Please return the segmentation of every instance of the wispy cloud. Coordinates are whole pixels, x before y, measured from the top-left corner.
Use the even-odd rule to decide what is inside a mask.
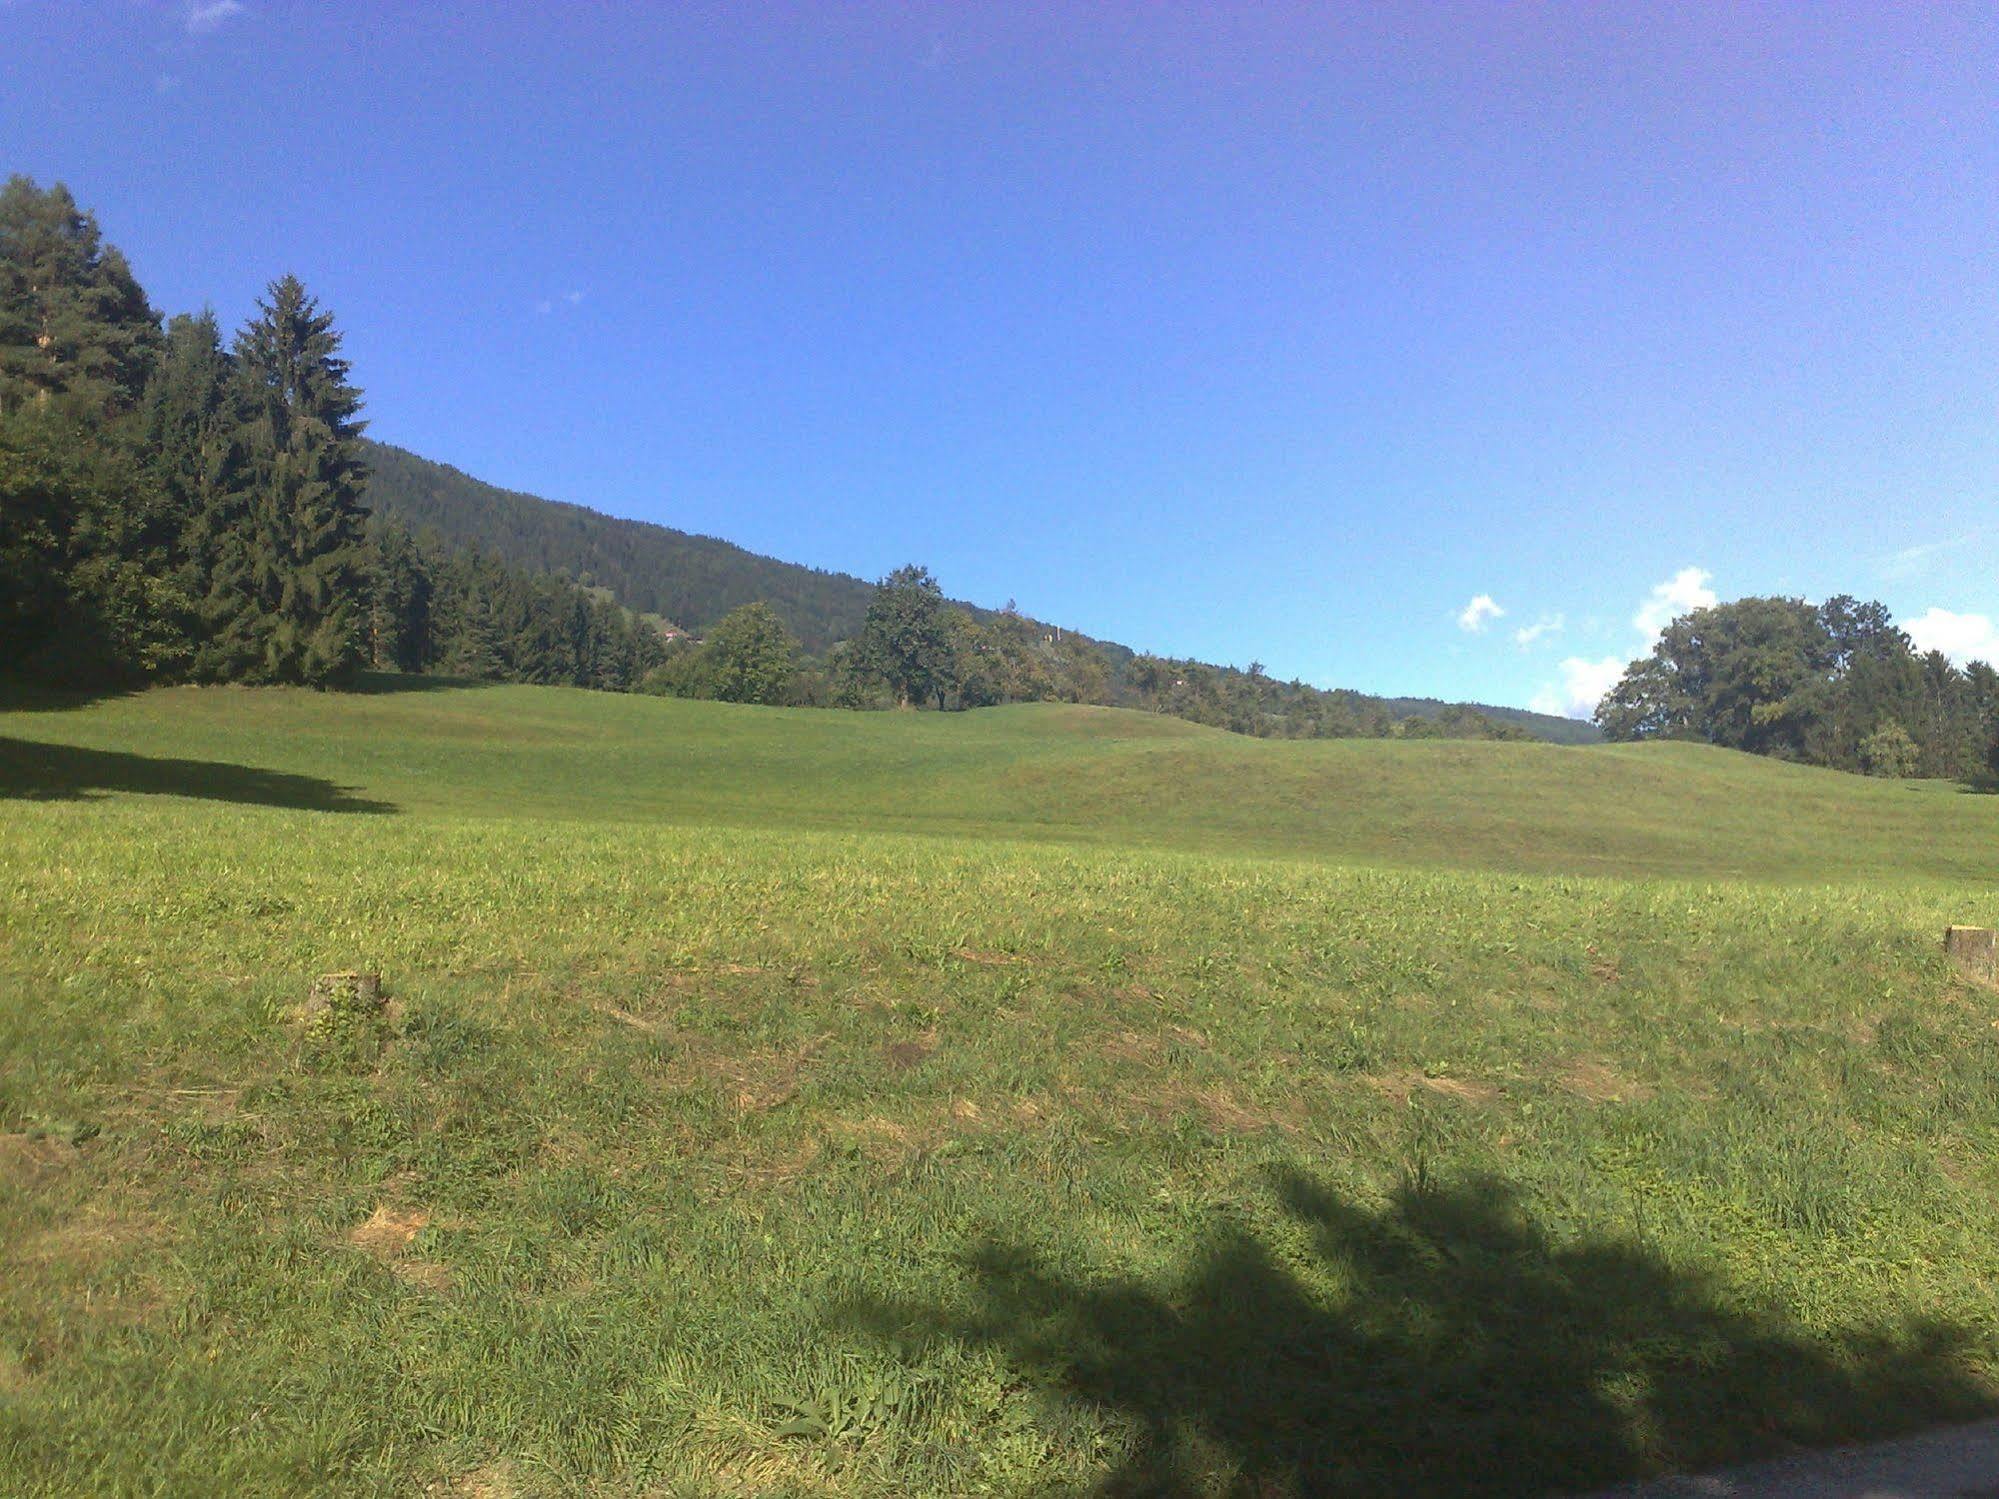
[[[205,4],[198,0],[188,8],[184,27],[190,35],[200,35],[212,32],[231,20],[246,13],[248,8],[239,0],[206,0]]]
[[[1906,580],[1926,571],[1930,563],[1937,558],[1959,550],[1990,535],[1989,529],[1967,532],[1956,536],[1911,546],[1889,554],[1878,560],[1878,569],[1883,576],[1892,580]]]
[[[1534,623],[1515,630],[1513,638],[1516,644],[1522,648],[1527,648],[1546,637],[1562,632],[1566,626],[1565,616],[1558,612],[1540,616]]]
[[[154,92],[158,95],[165,95],[178,89],[181,84],[181,79],[175,75],[163,73],[157,76],[154,83]]]
[[[1468,633],[1482,633],[1490,622],[1503,617],[1506,611],[1487,593],[1474,596],[1462,611],[1456,616],[1458,627]]]
[[[571,307],[579,305],[586,297],[587,293],[579,288],[561,292],[558,297],[540,299],[535,302],[534,309],[537,314],[544,315],[552,313],[559,305]]]

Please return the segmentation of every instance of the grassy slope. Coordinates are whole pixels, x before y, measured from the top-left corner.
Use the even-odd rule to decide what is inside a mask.
[[[1934,949],[1945,920],[1999,922],[1999,803],[1702,752],[1469,744],[1267,744],[1109,711],[1025,707],[949,718],[790,713],[486,687],[340,698],[272,692],[161,692],[75,710],[0,714],[0,1131],[0,1491],[326,1492],[1015,1492],[1083,1487],[1521,1493],[1899,1427],[1985,1406],[1999,1348],[1999,998],[1951,977]],[[289,1019],[311,974],[366,961],[383,969],[397,1003],[383,1026],[317,1039]]]
[[[885,715],[753,708],[525,687],[434,687],[349,697],[207,689],[168,690],[98,705],[86,713],[45,712],[0,719],[0,737],[194,762],[185,778],[200,792],[201,762],[217,762],[215,795],[228,796],[229,765],[300,772],[409,815],[504,812],[511,817],[840,829],[1026,838],[1408,865],[1573,873],[1615,872],[1815,880],[1930,875],[1983,881],[1998,873],[1999,803],[1938,783],[1885,783],[1682,744],[1572,749],[1533,743],[1252,740],[1162,717],[1094,707],[1023,705],[962,715]],[[88,774],[33,750],[50,776]]]

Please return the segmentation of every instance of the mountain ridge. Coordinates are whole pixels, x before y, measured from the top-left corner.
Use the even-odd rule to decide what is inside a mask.
[[[398,518],[414,532],[432,528],[453,547],[477,547],[510,563],[606,589],[623,605],[699,634],[740,604],[766,601],[780,614],[807,650],[819,655],[859,630],[875,585],[856,576],[765,556],[725,540],[491,484],[455,467],[391,443],[365,439],[370,475],[365,501],[380,519]],[[1554,743],[1594,743],[1599,739],[1593,725],[1518,708],[1355,693],[1354,697],[1386,706],[1400,716],[1434,718],[1454,707],[1466,707]],[[1138,655],[1129,645],[1082,636],[1124,667]],[[977,617],[992,618],[992,609],[964,602]]]

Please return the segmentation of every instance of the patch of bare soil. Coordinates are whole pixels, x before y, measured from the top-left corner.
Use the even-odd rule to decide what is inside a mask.
[[[416,1238],[434,1219],[426,1209],[395,1209],[383,1204],[377,1206],[369,1218],[352,1230],[347,1237],[350,1244],[382,1262],[403,1282],[430,1291],[444,1291],[451,1284],[451,1272],[447,1266],[409,1256],[408,1250]]]
[[[348,1242],[368,1253],[384,1260],[399,1256],[431,1221],[431,1213],[422,1209],[396,1210],[384,1204],[377,1206],[369,1218],[349,1233]]]
[[[891,1069],[899,1072],[910,1070],[929,1058],[935,1051],[935,1033],[927,1033],[916,1038],[892,1043],[884,1048],[883,1055]]]
[[[0,1182],[13,1187],[28,1186],[64,1171],[79,1160],[79,1149],[65,1141],[46,1136],[33,1136],[23,1133],[0,1134]]]
[[[1224,1084],[1210,1083],[1198,1086],[1172,1085],[1141,1105],[1145,1113],[1165,1120],[1193,1111],[1211,1132],[1222,1134],[1251,1134],[1273,1129],[1292,1134],[1300,1128],[1302,1111],[1296,1104],[1280,1108],[1267,1107],[1242,1098]]]
[[[1491,1085],[1467,1079],[1431,1075],[1413,1070],[1384,1074],[1369,1074],[1364,1080],[1372,1087],[1386,1095],[1406,1099],[1419,1089],[1471,1104],[1480,1105],[1491,1103],[1499,1097],[1499,1090]]]
[[[1559,1076],[1560,1085],[1570,1092],[1593,1103],[1607,1103],[1640,1101],[1651,1096],[1651,1090],[1642,1084],[1623,1079],[1602,1063],[1586,1058],[1569,1063]]]

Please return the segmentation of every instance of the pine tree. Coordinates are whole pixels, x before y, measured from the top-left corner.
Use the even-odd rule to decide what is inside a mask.
[[[377,528],[371,544],[371,599],[368,625],[370,657],[376,667],[409,672],[420,671],[429,659],[432,581],[417,544],[401,521],[393,519]]]
[[[256,319],[238,336],[235,356],[250,417],[247,447],[249,472],[247,524],[234,531],[212,582],[211,595],[221,606],[215,659],[223,674],[252,680],[327,685],[349,679],[365,659],[364,614],[368,582],[361,494],[367,476],[359,449],[361,393],[351,385],[332,319],[293,276],[273,283]]]
[[[136,456],[139,448],[132,417],[159,342],[158,319],[118,251],[102,241],[96,223],[59,184],[44,192],[23,176],[0,187],[0,517],[0,666],[32,676],[73,681],[136,677],[173,670],[185,653],[184,600],[177,590],[157,485]]]
[[[120,251],[103,243],[95,217],[80,210],[68,189],[59,183],[43,191],[30,178],[16,175],[0,188],[0,415],[46,406],[63,395],[95,416],[119,415],[137,406],[160,342],[159,320]]]
[[[222,346],[219,325],[212,312],[177,316],[168,323],[165,345],[146,395],[143,411],[144,444],[162,499],[155,525],[159,544],[173,555],[181,585],[194,600],[207,601],[224,539],[246,520],[245,414],[234,362]]]

